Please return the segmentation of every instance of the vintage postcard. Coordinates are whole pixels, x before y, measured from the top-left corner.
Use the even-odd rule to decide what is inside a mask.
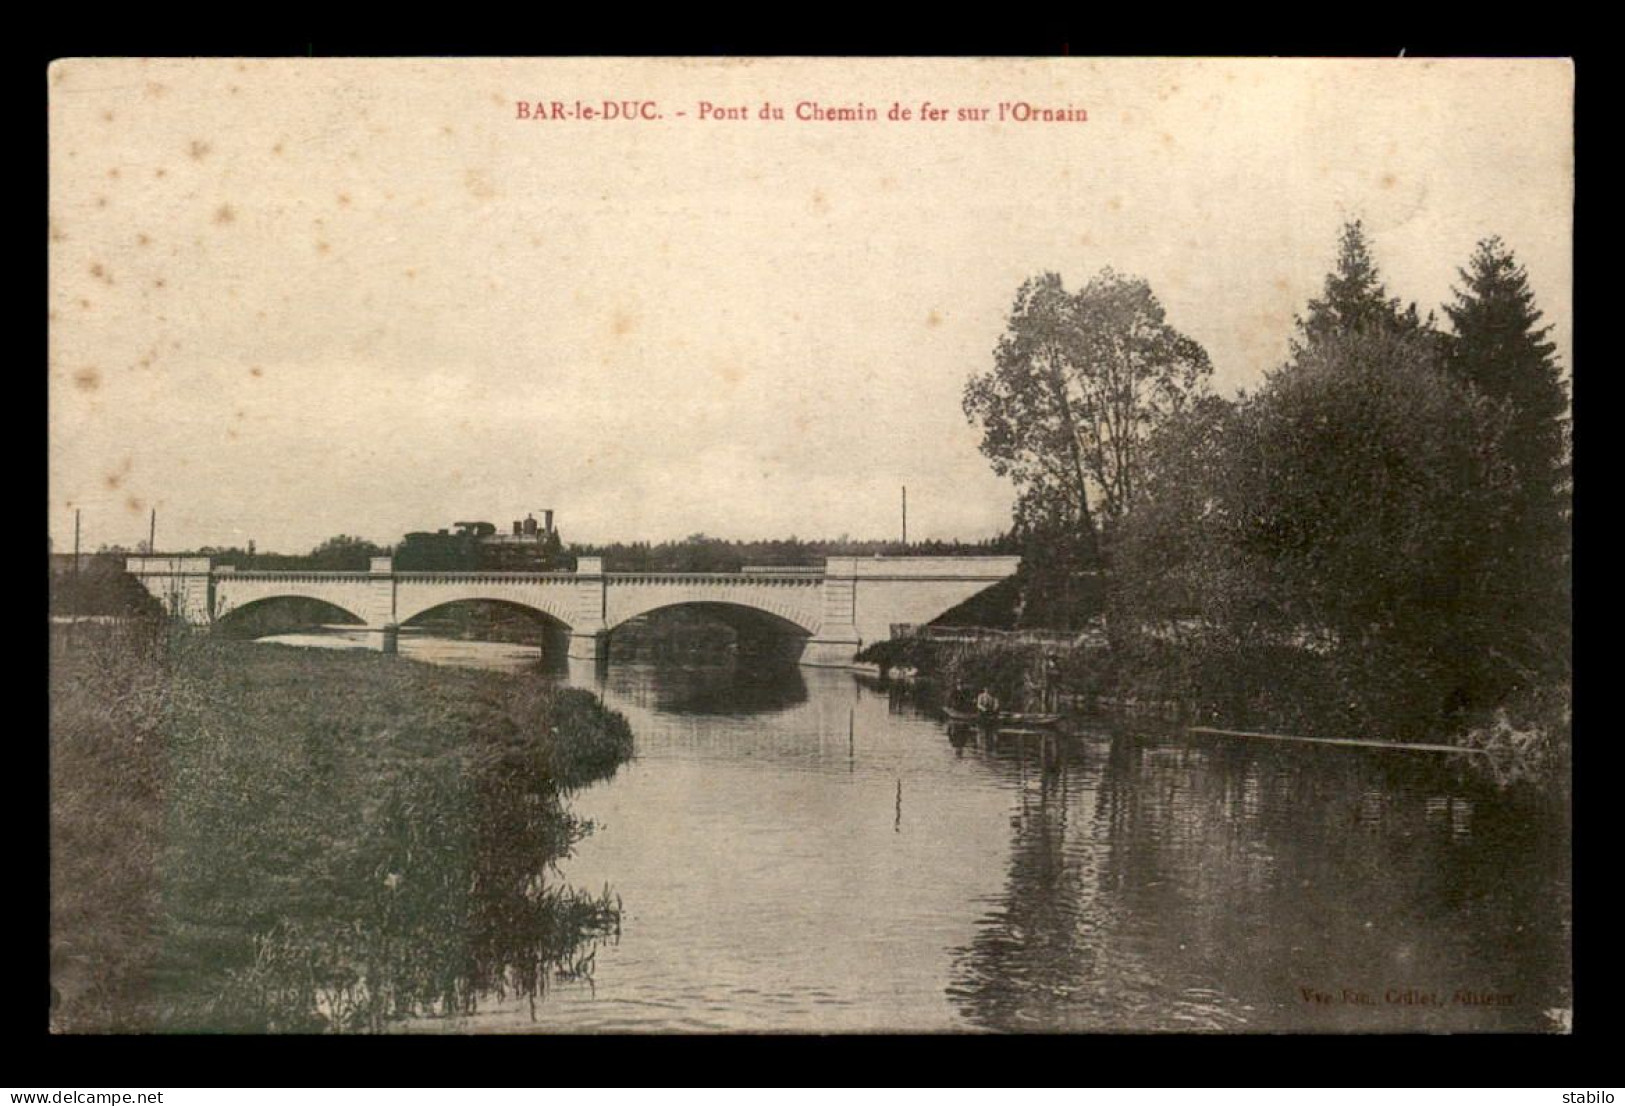
[[[51,553],[51,1029],[53,1033],[1558,1033],[1571,1031],[1569,767],[1573,69],[1565,59],[298,58],[64,58],[49,66],[49,538]]]

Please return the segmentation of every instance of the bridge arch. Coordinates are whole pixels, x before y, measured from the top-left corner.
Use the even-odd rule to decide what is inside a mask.
[[[396,590],[394,614],[396,622],[404,625],[444,607],[465,603],[489,603],[524,609],[546,618],[568,630],[579,620],[570,605],[570,595],[562,590],[516,584],[471,582],[465,586],[447,586],[443,583],[435,583],[422,587],[414,587],[409,583],[402,583]]]
[[[779,595],[767,588],[739,594],[731,589],[686,589],[673,594],[671,589],[649,588],[613,596],[605,620],[605,628],[610,631],[634,619],[665,610],[683,607],[703,608],[726,619],[740,615],[757,619],[758,623],[798,634],[811,635],[817,633],[821,620],[817,605],[795,601],[799,595]]]
[[[448,618],[461,611],[465,617],[455,628],[481,640],[504,641],[540,646],[544,658],[557,659],[567,656],[571,627],[561,619],[535,606],[510,599],[488,599],[466,598],[449,600],[423,609],[398,623],[403,630],[422,628],[437,617]],[[513,625],[501,626],[501,613],[520,614],[535,633],[515,634]]]
[[[689,609],[702,612],[719,620],[738,630],[764,630],[785,635],[808,636],[816,632],[816,626],[806,626],[805,620],[793,617],[793,612],[781,613],[763,606],[735,601],[704,599],[679,599],[666,602],[651,602],[629,612],[619,612],[615,621],[606,625],[606,630],[610,633],[636,619],[680,609]]]
[[[328,598],[289,592],[256,596],[233,606],[223,606],[217,612],[213,627],[227,636],[263,636],[315,625],[339,624],[365,626],[365,619],[348,607]]]
[[[754,604],[712,599],[681,598],[666,602],[649,602],[620,613],[614,622],[608,625],[600,640],[600,656],[610,660],[640,660],[702,657],[722,642],[713,636],[695,655],[696,640],[680,631],[675,639],[668,638],[658,623],[662,616],[683,612],[702,615],[706,623],[723,626],[732,636],[729,647],[740,655],[757,658],[799,659],[813,633],[803,622]],[[650,638],[634,637],[630,643],[625,638],[647,619],[656,619]]]

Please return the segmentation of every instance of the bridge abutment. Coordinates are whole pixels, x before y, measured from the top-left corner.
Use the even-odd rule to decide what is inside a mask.
[[[170,616],[195,625],[209,625],[215,617],[215,582],[211,557],[203,556],[133,556],[126,559],[126,571],[135,578],[162,603]]]

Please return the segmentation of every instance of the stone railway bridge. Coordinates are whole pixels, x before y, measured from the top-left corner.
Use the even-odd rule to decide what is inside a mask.
[[[574,660],[606,657],[608,634],[627,621],[664,608],[698,604],[743,614],[784,634],[802,639],[801,664],[826,667],[847,667],[864,645],[889,637],[894,623],[927,623],[1018,570],[1019,556],[829,558],[823,570],[756,570],[730,574],[604,573],[601,558],[580,558],[575,572],[531,573],[396,572],[390,557],[374,558],[366,572],[242,572],[214,564],[208,556],[137,556],[128,558],[126,569],[174,614],[194,624],[211,625],[253,605],[288,598],[316,599],[340,608],[378,634],[378,649],[394,651],[399,626],[448,603],[496,600],[538,612],[569,634],[568,656]]]

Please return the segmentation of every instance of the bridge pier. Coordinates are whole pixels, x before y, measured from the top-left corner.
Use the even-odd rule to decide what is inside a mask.
[[[394,623],[388,623],[380,627],[368,627],[369,644],[373,649],[387,655],[397,655],[399,650],[399,625]]]
[[[819,631],[807,642],[799,663],[808,667],[850,667],[863,642],[856,624],[856,587],[857,557],[828,557],[826,563],[821,599],[822,619]]]
[[[607,658],[608,630],[602,630],[583,632],[571,632],[567,654],[568,660],[583,660],[598,661]]]
[[[571,634],[566,657],[573,660],[603,660],[607,655],[608,628],[606,623],[607,603],[607,586],[601,557],[583,557],[577,559],[573,596],[574,618],[570,619]]]
[[[862,644],[854,628],[846,627],[851,631],[850,635],[843,633],[828,635],[822,633],[808,640],[799,660],[800,665],[808,667],[843,668],[851,667]]]

